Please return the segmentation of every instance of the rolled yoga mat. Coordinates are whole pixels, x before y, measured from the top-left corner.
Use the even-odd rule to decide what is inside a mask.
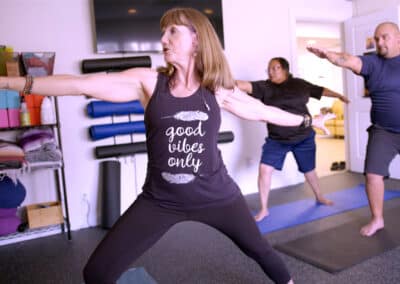
[[[218,143],[228,143],[233,141],[234,139],[234,135],[232,131],[225,131],[223,132],[219,132],[218,135]]]
[[[130,68],[141,67],[151,67],[151,56],[137,56],[135,57],[109,58],[97,59],[87,59],[82,61],[82,73],[104,72],[102,71],[112,72],[125,70]]]
[[[137,133],[145,133],[145,126],[143,121],[135,121],[133,122],[118,123],[110,124],[106,124],[91,126],[89,129],[89,133],[92,140],[97,140],[118,135],[130,134]]]
[[[95,155],[97,159],[113,157],[117,157],[121,156],[132,155],[139,153],[146,153],[147,151],[146,142],[137,142],[133,143],[129,143],[116,145],[103,146],[99,146],[95,148]]]
[[[90,117],[95,118],[107,116],[118,115],[139,114],[143,114],[144,110],[139,100],[134,100],[136,101],[132,101],[124,103],[117,103],[102,101],[94,101],[90,102],[87,106],[87,113]]]
[[[136,143],[131,143],[115,145],[103,146],[99,146],[95,148],[95,155],[97,159],[113,157],[117,157],[121,156],[132,155],[139,153],[146,153],[147,151],[146,142],[134,142]],[[229,131],[224,132],[220,132],[218,135],[218,143],[228,143],[233,141],[234,137],[233,132]]]
[[[121,166],[119,161],[105,161],[100,164],[101,169],[102,193],[102,205],[101,224],[103,228],[107,229],[111,228],[116,221],[120,216],[120,195],[121,183],[120,178],[121,170]]]

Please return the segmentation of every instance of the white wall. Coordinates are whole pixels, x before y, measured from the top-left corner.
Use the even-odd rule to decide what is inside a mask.
[[[359,16],[364,15],[384,9],[391,6],[396,6],[400,5],[400,0],[382,0],[378,1],[372,0],[353,0],[353,16]]]
[[[223,7],[226,54],[236,77],[241,79],[254,80],[265,78],[265,69],[269,58],[280,55],[294,61],[295,22],[297,18],[336,22],[351,18],[351,3],[344,0],[309,1],[282,0],[276,3],[271,1],[257,0],[235,1],[234,5],[229,0],[223,0]],[[16,51],[56,51],[55,74],[67,73],[80,74],[80,60],[97,57],[105,57],[94,54],[92,14],[89,0],[16,0],[10,1],[0,0],[0,26],[1,44],[13,46]],[[93,150],[95,146],[112,144],[114,140],[108,139],[93,143],[87,136],[88,127],[95,123],[109,123],[109,119],[99,119],[93,120],[86,117],[84,110],[88,100],[83,97],[63,97],[59,99],[62,137],[69,204],[70,219],[73,230],[98,224],[99,202],[99,161],[94,159]],[[245,194],[257,191],[256,185],[257,171],[260,152],[266,130],[262,123],[241,121],[229,114],[223,114],[222,130],[233,130],[236,140],[230,144],[220,145],[229,171],[239,184]],[[133,158],[120,159],[123,166],[124,208],[134,199],[143,182],[145,155],[138,155]],[[289,158],[283,171],[275,174],[273,181],[273,188],[301,182],[303,178],[298,172],[293,160]],[[162,57],[152,55],[153,66],[162,65]],[[31,189],[44,191],[45,180],[41,188]],[[117,141],[125,141],[125,137]]]

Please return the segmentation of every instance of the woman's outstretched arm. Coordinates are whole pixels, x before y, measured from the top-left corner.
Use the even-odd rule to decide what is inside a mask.
[[[157,71],[147,68],[134,68],[122,72],[112,73],[100,73],[85,75],[57,75],[33,78],[32,85],[30,89],[31,93],[36,94],[50,96],[81,95],[85,95],[104,100],[111,101],[127,101],[141,99],[146,95],[150,95],[154,89],[157,77]],[[0,88],[7,89],[12,89],[21,92],[26,88],[27,82],[27,77],[0,77]]]
[[[282,110],[279,108],[263,104],[262,102],[252,97],[235,87],[233,90],[219,89],[216,93],[217,99],[221,108],[226,110],[241,118],[249,120],[261,121],[284,126],[296,126],[301,125],[304,119],[304,115],[298,115]]]
[[[228,111],[241,118],[249,120],[261,121],[283,126],[302,126],[306,127],[311,125],[326,131],[326,128],[324,124],[326,120],[334,118],[329,116],[320,116],[313,119],[307,114],[300,115],[291,113],[283,110],[279,108],[263,104],[262,102],[248,95],[237,88],[232,90],[222,89],[217,90],[216,93],[217,100],[221,108]]]

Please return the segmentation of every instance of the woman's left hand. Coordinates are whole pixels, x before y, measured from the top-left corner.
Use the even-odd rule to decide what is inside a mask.
[[[328,120],[336,118],[336,115],[332,113],[329,112],[325,114],[320,114],[314,117],[312,121],[312,126],[321,129],[324,133],[326,135],[330,135],[330,133],[329,129],[325,126],[325,122]]]

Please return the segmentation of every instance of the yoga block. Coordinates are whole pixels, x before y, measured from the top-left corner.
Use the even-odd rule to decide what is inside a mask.
[[[26,206],[27,210],[27,213],[29,228],[36,228],[53,225],[63,223],[63,215],[61,206],[59,202],[48,202],[44,203],[34,204]]]
[[[4,89],[0,89],[0,109],[6,109],[7,107],[7,91],[9,90]]]
[[[19,92],[12,90],[7,90],[7,97],[6,95],[7,101],[7,108],[12,109],[16,109],[20,108],[20,103],[21,99],[19,93]]]
[[[9,109],[7,110],[8,116],[9,127],[19,127],[20,125],[20,109],[18,108],[14,108],[16,109]]]
[[[0,109],[0,128],[8,128],[9,126],[8,114],[7,109]]]

